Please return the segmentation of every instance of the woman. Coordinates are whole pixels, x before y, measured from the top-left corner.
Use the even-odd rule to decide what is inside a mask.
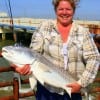
[[[98,52],[97,48],[93,40],[90,35],[89,30],[79,25],[73,21],[73,17],[75,12],[77,1],[75,0],[53,0],[53,4],[56,16],[56,20],[54,21],[49,21],[43,22],[33,35],[32,38],[30,46],[31,49],[36,51],[44,55],[44,56],[55,64],[76,75],[78,79],[77,82],[76,82],[66,85],[67,87],[71,87],[71,99],[67,93],[63,93],[63,95],[62,95],[54,89],[52,90],[53,89],[49,86],[50,87],[44,87],[39,83],[38,82],[37,87],[36,100],[82,100],[81,94],[80,93],[80,89],[84,87],[86,87],[91,83],[92,83],[96,76],[98,70],[99,64],[99,60],[100,56]],[[16,67],[15,70],[21,74],[26,75],[31,73],[30,70],[30,66],[28,65],[26,65],[21,68]]]

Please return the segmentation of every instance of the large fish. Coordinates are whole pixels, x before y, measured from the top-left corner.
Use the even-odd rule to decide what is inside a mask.
[[[76,80],[73,76],[62,68],[59,67],[55,65],[44,57],[44,56],[40,54],[33,51],[31,51],[31,49],[24,47],[8,46],[6,46],[2,48],[2,55],[5,59],[14,64],[20,67],[21,67],[26,64],[30,64],[32,73],[31,77],[30,75],[29,78],[31,87],[33,90],[37,82],[37,80],[43,85],[48,84],[46,85],[52,86],[56,88],[63,89],[65,91],[71,96],[71,88],[67,87],[66,85],[70,83],[75,82]],[[40,65],[41,62],[41,67]]]

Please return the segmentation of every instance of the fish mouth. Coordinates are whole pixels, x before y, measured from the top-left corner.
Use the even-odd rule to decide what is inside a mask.
[[[5,51],[3,48],[2,52],[8,53],[6,49]]]
[[[7,48],[2,48],[2,52],[1,55],[4,56],[4,57],[9,55],[9,50],[5,49]]]
[[[8,54],[8,51],[4,49],[2,49],[2,54],[1,52],[2,56],[4,54]]]

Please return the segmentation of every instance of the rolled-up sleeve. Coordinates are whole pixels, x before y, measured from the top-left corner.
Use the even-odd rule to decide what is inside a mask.
[[[99,66],[100,66],[100,55],[98,50],[96,46],[92,37],[91,37],[89,32],[87,30],[84,35],[83,42],[83,60],[85,61],[86,67],[85,71],[83,72],[82,76],[78,81],[78,82],[82,87],[86,87],[87,86],[94,81],[95,78],[97,74]]]
[[[36,32],[33,33],[30,46],[31,49],[38,52],[42,52],[43,48],[43,38],[41,33],[36,31]]]
[[[44,45],[43,47],[44,44],[44,35],[43,37],[45,25],[44,22],[41,22],[39,26],[34,32],[31,39],[30,48],[35,51],[38,52],[39,52],[41,53],[43,50]]]

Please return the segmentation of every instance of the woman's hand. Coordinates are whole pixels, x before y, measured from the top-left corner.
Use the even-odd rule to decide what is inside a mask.
[[[66,86],[72,88],[71,91],[71,93],[79,93],[81,88],[81,85],[76,82],[75,83],[71,83]]]
[[[11,64],[11,68],[12,66],[15,70],[17,72],[23,75],[29,75],[33,72],[30,71],[31,68],[29,64],[24,65],[23,67],[19,67],[13,64]]]

